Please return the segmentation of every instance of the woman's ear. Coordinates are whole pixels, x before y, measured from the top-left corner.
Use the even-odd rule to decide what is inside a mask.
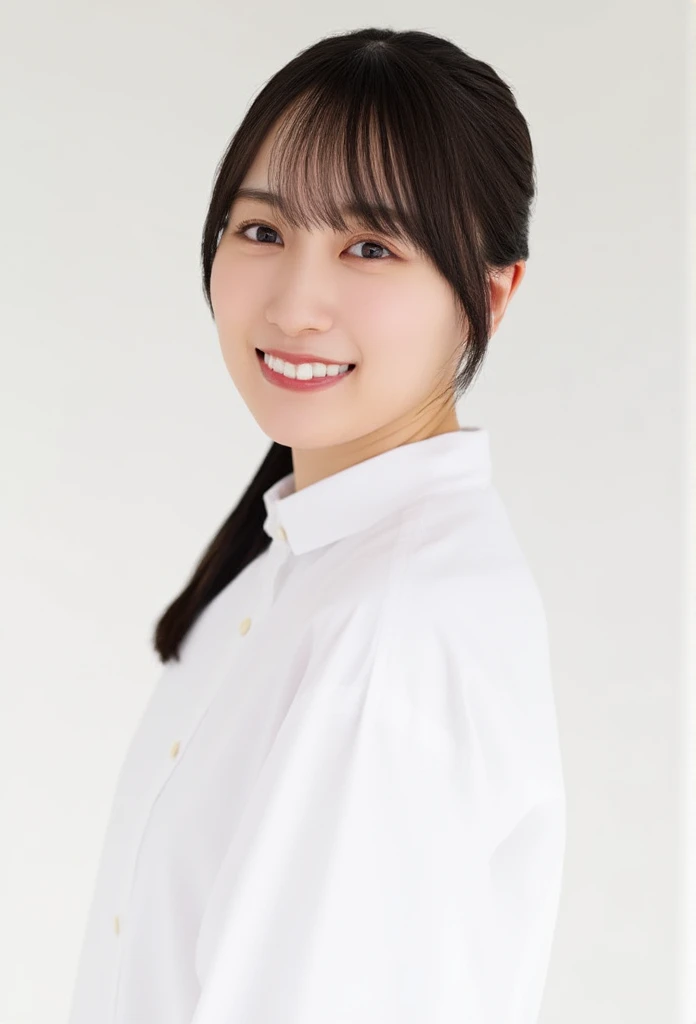
[[[498,328],[511,299],[523,279],[526,269],[526,261],[520,260],[511,266],[493,271],[489,277],[492,324],[490,334],[493,335]]]

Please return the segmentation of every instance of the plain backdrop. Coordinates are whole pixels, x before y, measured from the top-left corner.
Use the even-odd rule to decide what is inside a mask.
[[[253,97],[272,74],[306,45],[327,34],[368,25],[435,32],[491,64],[512,87],[534,137],[539,187],[526,277],[494,339],[481,378],[458,406],[460,423],[489,429],[495,479],[546,602],[568,799],[568,833],[564,889],[540,1024],[695,1024],[694,866],[696,858],[693,812],[696,721],[689,629],[694,613],[693,476],[693,212],[692,67],[694,5],[668,0],[529,1],[358,0],[347,6],[317,3],[122,0],[105,3],[3,0],[0,16],[0,244],[2,603],[0,611],[0,1024],[64,1024],[110,803],[125,750],[161,670],[149,643],[155,621],[183,585],[205,545],[239,498],[271,443],[250,415],[226,372],[200,281],[199,244],[215,167]]]

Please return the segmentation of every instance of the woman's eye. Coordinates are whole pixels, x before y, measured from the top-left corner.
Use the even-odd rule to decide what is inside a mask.
[[[369,246],[370,247],[379,249],[388,254],[388,257],[376,257],[374,261],[379,261],[379,259],[392,258],[393,254],[387,247],[378,242],[370,240],[362,240],[352,244],[349,248]],[[369,257],[369,259],[373,259],[373,257]]]
[[[273,229],[266,225],[258,223],[248,223],[246,224],[242,224],[236,232],[236,234],[248,237],[246,233],[252,229],[262,228],[261,229],[266,232],[270,232],[273,234],[278,234]],[[261,240],[257,238],[248,238],[249,241],[259,242]]]
[[[259,228],[263,232],[269,232],[274,235],[278,235],[277,231],[269,226],[259,222],[248,222],[239,226],[235,233],[246,238],[250,241],[259,244],[264,244],[268,239],[255,237],[251,237],[246,233],[253,230],[255,234]],[[367,246],[381,250],[389,255],[387,257],[381,256],[375,257],[371,256],[367,257],[367,260],[377,261],[395,257],[394,254],[384,245],[376,241],[366,239],[353,243],[348,249]],[[356,258],[363,258],[361,255]]]

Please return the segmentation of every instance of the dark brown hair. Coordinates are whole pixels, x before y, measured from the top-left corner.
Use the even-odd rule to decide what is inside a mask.
[[[462,327],[462,357],[454,380],[443,382],[456,401],[470,386],[482,365],[490,335],[489,275],[528,258],[529,221],[537,186],[530,133],[511,90],[491,66],[468,55],[451,41],[424,32],[366,28],[326,37],[304,49],[269,80],[254,99],[217,168],[202,238],[201,252],[204,293],[214,319],[210,293],[211,266],[236,193],[268,132],[279,125],[269,164],[269,189],[281,196],[283,218],[293,226],[329,225],[336,231],[347,230],[340,208],[348,201],[363,227],[405,239],[423,253],[451,285]],[[153,644],[162,662],[179,658],[182,642],[206,606],[272,541],[263,529],[265,491],[293,469],[291,448],[274,442],[242,497],[209,544],[185,587],[162,615],[154,630]]]

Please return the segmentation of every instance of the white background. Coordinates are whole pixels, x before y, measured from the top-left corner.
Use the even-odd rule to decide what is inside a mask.
[[[693,49],[693,3],[587,0],[583,3],[359,0],[347,6],[313,2],[64,2],[3,0],[0,16],[0,250],[2,595],[0,653],[0,1024],[61,1024],[65,1021],[111,797],[126,748],[161,668],[149,644],[154,625],[241,494],[269,446],[227,376],[200,284],[199,240],[217,162],[256,92],[295,52],[324,35],[367,25],[431,30],[489,63],[512,85],[534,140],[540,188],[526,277],[493,341],[483,375],[459,406],[460,423],[490,430],[494,477],[545,597],[570,810],[564,891],[540,1024],[694,1024],[696,946],[687,947],[687,919],[696,916],[693,879],[687,889],[687,861],[696,864],[696,836],[687,832],[687,799],[693,812],[696,718],[688,621],[694,622],[696,569],[689,518],[694,486],[693,313],[693,163],[688,162],[687,51]]]

